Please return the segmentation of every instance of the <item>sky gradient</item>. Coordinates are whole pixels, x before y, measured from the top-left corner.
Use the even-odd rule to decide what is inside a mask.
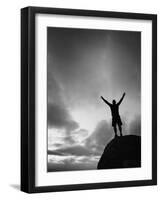
[[[112,102],[113,99],[119,100],[125,91],[126,95],[120,107],[120,113],[123,124],[123,135],[131,134],[140,135],[141,127],[141,61],[141,32],[102,30],[81,29],[59,28],[48,27],[47,32],[47,67],[48,75],[47,80],[48,102],[48,171],[61,171],[89,169],[96,169],[97,163],[105,146],[114,136],[111,124],[111,113],[109,108],[100,98],[101,95],[109,101]]]

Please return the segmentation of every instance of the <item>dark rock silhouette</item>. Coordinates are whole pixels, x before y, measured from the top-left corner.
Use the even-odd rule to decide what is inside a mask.
[[[98,163],[97,169],[105,169],[124,168],[128,168],[141,167],[141,138],[140,136],[130,135],[125,135],[127,136],[117,137],[116,137],[108,143],[104,150],[104,151]]]

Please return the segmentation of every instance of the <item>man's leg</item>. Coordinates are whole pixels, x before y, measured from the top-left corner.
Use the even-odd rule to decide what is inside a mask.
[[[116,138],[117,136],[117,129],[116,125],[114,126],[113,127],[115,135]]]
[[[119,127],[120,135],[120,136],[124,136],[122,134],[122,126],[121,125],[117,126]]]

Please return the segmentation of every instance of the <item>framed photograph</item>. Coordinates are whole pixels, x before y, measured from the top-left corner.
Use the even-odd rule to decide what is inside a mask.
[[[153,185],[157,185],[157,16],[153,14],[144,14],[66,9],[54,8],[28,7],[21,9],[21,190],[29,193],[108,188]]]

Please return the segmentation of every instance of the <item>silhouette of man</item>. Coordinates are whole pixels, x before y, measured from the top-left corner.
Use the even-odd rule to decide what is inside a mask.
[[[118,125],[120,133],[120,136],[122,136],[122,123],[119,113],[119,106],[124,98],[125,97],[125,93],[124,93],[121,98],[119,102],[117,104],[115,99],[114,101],[113,99],[112,104],[110,103],[105,99],[101,96],[102,100],[110,107],[112,116],[112,126],[114,130],[115,136],[115,137],[119,136],[117,134],[117,125]]]

